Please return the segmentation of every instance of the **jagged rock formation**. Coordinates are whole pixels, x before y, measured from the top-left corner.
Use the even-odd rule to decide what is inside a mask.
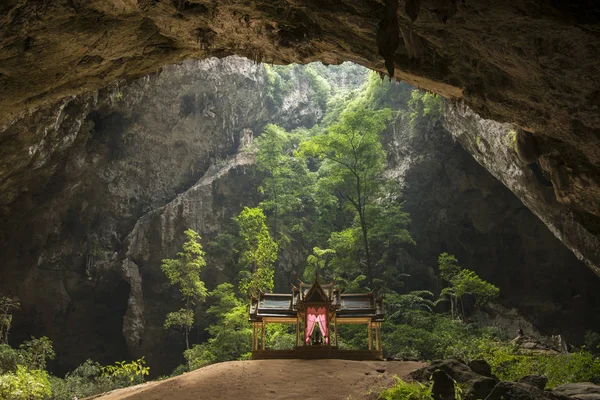
[[[600,277],[600,219],[595,215],[578,213],[576,209],[563,205],[557,198],[561,189],[551,182],[557,181],[546,174],[544,166],[552,161],[544,155],[531,162],[522,161],[523,146],[519,145],[519,130],[512,125],[499,123],[481,118],[466,106],[458,104],[449,105],[446,108],[445,118],[448,128],[466,150],[483,166],[521,199],[524,204],[543,221],[554,234]]]
[[[98,89],[118,79],[141,77],[163,66],[186,59],[237,54],[257,60],[280,63],[322,61],[332,64],[347,60],[384,72],[384,58],[397,77],[450,98],[461,98],[479,115],[503,122],[514,122],[531,138],[543,159],[539,163],[553,184],[558,202],[567,206],[575,218],[587,221],[584,225],[591,235],[597,236],[600,213],[600,121],[598,77],[600,72],[597,56],[600,52],[600,5],[589,0],[540,2],[428,0],[414,1],[344,0],[333,4],[316,1],[264,0],[245,3],[208,0],[97,0],[85,1],[50,0],[39,2],[8,0],[0,4],[0,87],[0,127],[5,127],[20,116],[41,106],[58,103],[68,96]],[[12,133],[2,132],[0,136],[2,143],[2,162],[12,163],[15,157]],[[567,230],[557,233],[581,253],[578,235]],[[38,143],[44,133],[32,133],[15,140]],[[61,147],[63,139],[47,137],[50,146]],[[598,259],[589,259],[587,264],[598,265]]]
[[[406,280],[414,284],[408,289],[417,290],[425,286],[433,274],[431,268],[437,266],[437,256],[442,252],[447,251],[457,256],[461,265],[474,270],[482,277],[500,287],[501,303],[506,307],[516,309],[544,335],[564,334],[570,342],[581,338],[586,329],[600,329],[600,319],[595,310],[600,309],[600,280],[577,259],[507,187],[516,190],[501,178],[516,171],[514,166],[509,167],[497,162],[500,181],[478,165],[476,160],[461,147],[466,139],[459,136],[459,142],[441,125],[411,127],[408,118],[402,118],[386,134],[386,147],[388,152],[389,174],[403,183],[404,209],[411,214],[410,232],[418,246],[406,246],[404,255],[397,261],[398,268],[417,279]],[[468,124],[473,120],[450,115],[448,110],[446,124],[450,126],[453,135],[465,135],[470,138],[483,133],[475,127],[455,124]],[[490,322],[508,328],[502,320],[506,311],[492,309],[486,319]],[[519,316],[513,313],[514,327],[509,332],[516,332]],[[488,136],[505,138],[502,134],[487,132]],[[476,141],[482,146],[486,136]],[[504,153],[488,151],[488,155]],[[536,193],[525,189],[520,193]]]

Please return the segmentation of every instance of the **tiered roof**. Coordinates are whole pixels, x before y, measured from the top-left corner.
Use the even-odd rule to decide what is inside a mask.
[[[254,322],[261,322],[263,318],[274,319],[295,319],[298,312],[304,310],[307,304],[325,304],[336,313],[336,318],[343,320],[362,319],[370,319],[374,321],[383,321],[384,316],[383,299],[377,296],[375,292],[343,294],[335,287],[333,282],[323,285],[319,284],[317,278],[311,285],[300,281],[298,287],[292,285],[292,294],[260,293],[257,299],[252,297],[249,312],[249,321]]]

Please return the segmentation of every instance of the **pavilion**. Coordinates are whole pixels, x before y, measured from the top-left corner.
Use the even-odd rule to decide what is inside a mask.
[[[292,285],[291,294],[259,293],[258,298],[252,296],[249,311],[249,320],[253,326],[252,359],[281,358],[336,358],[360,360],[366,359],[373,360],[382,359],[381,326],[384,319],[383,299],[373,291],[366,293],[341,294],[333,283],[320,285],[317,277],[312,285],[299,281],[299,287]],[[266,326],[270,323],[296,324],[296,341],[295,348],[291,350],[273,350],[266,348]],[[338,328],[339,324],[365,324],[368,334],[368,349],[360,350],[342,350],[338,348]]]

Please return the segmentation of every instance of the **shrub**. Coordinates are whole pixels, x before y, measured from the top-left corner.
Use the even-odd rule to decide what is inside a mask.
[[[432,400],[431,385],[427,386],[417,382],[412,382],[408,383],[397,378],[396,384],[392,387],[381,392],[379,398],[379,399],[390,400]]]
[[[0,398],[7,400],[26,400],[43,399],[51,395],[51,389],[46,372],[41,370],[28,370],[26,367],[19,365],[15,372],[6,373],[0,376]]]

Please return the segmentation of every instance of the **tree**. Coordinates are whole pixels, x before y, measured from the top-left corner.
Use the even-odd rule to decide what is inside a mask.
[[[259,189],[264,198],[259,205],[265,212],[268,217],[267,223],[270,225],[274,240],[278,243],[280,249],[290,244],[292,233],[301,233],[305,230],[303,224],[303,217],[305,206],[312,198],[311,194],[314,183],[313,177],[306,167],[306,159],[299,157],[294,157],[293,150],[301,135],[290,135],[283,128],[270,124],[265,129],[262,135],[255,140],[257,149],[256,162],[258,168],[265,176]]]
[[[261,208],[257,207],[253,208],[244,207],[241,213],[235,219],[239,228],[239,234],[243,241],[240,257],[240,262],[251,274],[243,276],[240,282],[240,292],[246,293],[250,296],[257,296],[259,291],[273,290],[274,284],[274,269],[273,265],[277,258],[278,246],[276,242],[271,238],[266,223],[266,218]]]
[[[174,326],[179,326],[184,329],[185,334],[186,348],[189,349],[189,334],[194,322],[194,309],[197,303],[203,302],[207,294],[206,286],[200,277],[202,269],[206,264],[204,258],[205,254],[202,248],[200,235],[194,231],[189,229],[184,232],[188,239],[182,246],[182,252],[177,252],[177,259],[163,259],[161,268],[167,277],[171,285],[177,286],[181,295],[184,305],[179,311],[172,312],[167,315],[164,326],[168,329]]]
[[[303,277],[306,281],[312,281],[315,277],[317,271],[331,278],[331,272],[328,267],[332,259],[336,254],[335,250],[331,249],[322,249],[318,247],[313,247],[313,254],[310,254],[307,258],[307,265],[304,272]]]
[[[319,171],[320,178],[319,183],[326,186],[353,209],[356,214],[364,253],[364,265],[368,284],[372,283],[374,275],[374,263],[369,238],[369,230],[371,226],[367,213],[367,207],[375,198],[382,180],[382,174],[385,164],[385,153],[379,138],[391,116],[391,111],[387,109],[376,111],[360,105],[355,109],[347,110],[340,116],[340,121],[329,127],[326,134],[315,136],[309,141],[303,143],[302,150],[305,155],[321,158],[324,162]]]
[[[43,336],[39,338],[32,337],[31,340],[23,342],[20,346],[19,357],[21,361],[20,363],[26,366],[30,369],[45,370],[46,366],[46,359],[53,360],[55,357],[55,353],[53,349],[52,342],[48,337]]]
[[[252,330],[248,321],[247,308],[247,303],[236,297],[233,285],[229,283],[223,283],[210,293],[210,297],[215,303],[207,309],[208,317],[214,318],[214,322],[207,329],[211,337],[205,342],[185,351],[184,355],[191,370],[213,363],[233,360],[248,356],[251,349],[251,340]]]
[[[0,344],[4,343],[7,344],[8,342],[8,335],[11,327],[12,321],[12,310],[18,310],[20,307],[20,303],[18,297],[2,296],[0,299]]]
[[[475,306],[483,306],[492,299],[498,297],[499,293],[499,289],[492,284],[482,279],[473,271],[460,267],[457,263],[456,257],[447,253],[442,253],[438,259],[440,274],[441,278],[449,284],[450,286],[443,289],[436,303],[443,301],[449,301],[451,306],[451,312],[452,318],[460,314],[465,317],[463,297],[470,294],[475,300]],[[457,308],[460,303],[460,310]]]

